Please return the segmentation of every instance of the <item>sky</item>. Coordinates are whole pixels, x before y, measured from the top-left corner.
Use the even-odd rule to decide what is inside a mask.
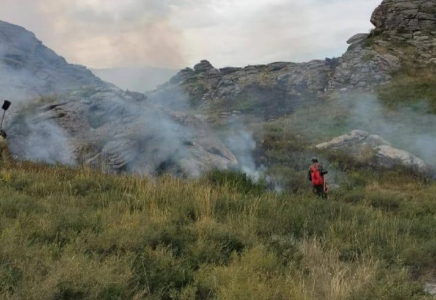
[[[0,20],[22,26],[31,31],[47,46],[72,63],[81,64],[91,68],[135,67],[147,66],[176,69],[192,66],[205,58],[217,67],[254,65],[281,61],[289,61],[298,62],[340,56],[347,48],[346,40],[357,33],[368,32],[373,28],[370,22],[370,16],[381,0],[0,0]]]

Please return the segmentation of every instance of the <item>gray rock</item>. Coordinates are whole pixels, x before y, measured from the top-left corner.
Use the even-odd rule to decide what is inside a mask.
[[[419,31],[434,30],[436,23],[436,19],[434,15],[434,10],[436,3],[434,0],[399,0],[395,1],[389,0],[384,0],[372,15],[371,20],[377,32],[390,31],[414,32]]]
[[[365,39],[370,35],[365,33],[364,33],[361,33],[357,34],[352,37],[348,40],[347,39],[347,44],[352,44],[360,42]]]
[[[54,52],[45,46],[36,38],[34,34],[21,27],[1,21],[0,22],[0,72],[8,76],[0,76],[0,89],[4,98],[19,99],[26,99],[47,94],[60,93],[77,89],[83,86],[93,86],[100,87],[111,86],[95,76],[87,69],[83,66],[68,64],[65,59],[59,56]]]
[[[207,72],[211,70],[214,70],[214,68],[210,62],[206,60],[202,60],[201,62],[194,66],[195,73],[196,72],[200,73],[203,72]]]
[[[429,166],[421,159],[403,150],[392,147],[388,142],[378,135],[372,135],[367,132],[359,130],[354,130],[349,134],[343,135],[335,138],[328,142],[317,145],[316,148],[331,151],[340,151],[340,152],[353,157],[358,161],[385,168],[391,168],[398,166],[414,169],[421,172],[426,172],[429,170]]]
[[[29,144],[33,138],[37,140],[40,151],[44,152],[41,142],[48,147],[56,146],[58,150],[68,156],[71,164],[82,162],[90,166],[112,172],[132,172],[149,175],[165,172],[186,176],[198,176],[212,169],[230,169],[238,167],[238,162],[232,153],[208,128],[202,119],[180,112],[174,112],[146,103],[137,102],[121,90],[111,88],[94,91],[91,95],[89,91],[76,92],[66,98],[62,104],[43,105],[43,109],[34,111],[29,115],[19,112],[8,121],[8,132],[13,137],[10,141],[12,149],[22,157],[33,158],[26,154],[25,149],[34,149],[36,144]],[[93,100],[89,103],[79,100],[81,94]]]
[[[195,73],[193,69],[189,68],[185,68],[177,73],[177,74],[170,79],[170,83],[177,84],[182,82],[186,80],[191,77]]]
[[[388,145],[382,145],[373,149],[376,151],[377,164],[384,167],[389,168],[399,165],[410,168],[415,169],[421,172],[425,172],[429,170],[429,168],[423,160],[403,150],[397,149],[392,147]]]
[[[255,112],[266,120],[289,113],[308,99],[324,98],[330,96],[329,91],[349,91],[358,90],[372,93],[376,86],[390,83],[393,74],[401,70],[404,61],[414,60],[416,64],[424,67],[435,54],[436,38],[431,32],[436,32],[435,14],[436,0],[425,1],[421,0],[384,0],[374,12],[371,19],[376,28],[369,34],[361,33],[352,37],[347,41],[350,45],[345,54],[338,58],[312,61],[305,63],[276,62],[266,65],[251,65],[244,68],[224,68],[218,71],[207,61],[202,61],[194,67],[195,72],[187,72],[182,82],[176,77],[167,85],[149,97],[149,102],[160,103],[163,94],[172,96],[162,98],[175,98],[174,91],[181,91],[186,97],[185,102],[194,103],[194,107],[207,111],[212,111],[217,107],[223,109],[240,104],[252,112],[256,110],[247,105],[248,99],[265,108],[263,112]],[[269,106],[281,108],[273,113],[269,112]]]
[[[356,156],[363,148],[367,147],[372,148],[383,145],[388,145],[390,144],[381,137],[377,135],[372,135],[367,132],[359,130],[354,130],[349,134],[343,135],[335,138],[328,142],[317,145],[316,148],[321,149],[331,149],[335,150],[338,149],[343,150]]]

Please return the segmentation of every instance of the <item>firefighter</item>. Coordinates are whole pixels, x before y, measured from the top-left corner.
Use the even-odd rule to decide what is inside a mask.
[[[315,156],[313,159],[312,157],[312,163],[308,171],[308,178],[312,183],[313,188],[313,192],[319,197],[321,197],[325,199],[327,199],[327,195],[328,189],[326,183],[326,181],[324,177],[328,172],[318,160]]]

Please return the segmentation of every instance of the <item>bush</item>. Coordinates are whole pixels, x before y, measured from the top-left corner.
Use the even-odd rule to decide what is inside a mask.
[[[209,172],[206,176],[207,180],[212,184],[222,186],[226,186],[239,192],[245,193],[245,194],[249,193],[260,194],[266,190],[266,184],[264,180],[261,180],[257,183],[246,174],[234,171],[224,171],[214,170],[216,171]]]

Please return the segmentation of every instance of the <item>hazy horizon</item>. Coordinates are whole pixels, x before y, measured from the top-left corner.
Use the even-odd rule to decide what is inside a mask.
[[[142,93],[153,90],[162,84],[166,82],[180,70],[175,69],[171,69],[148,67],[138,67],[121,67],[98,69],[89,69],[98,77],[107,82],[114,84],[120,88],[126,90],[138,92]]]
[[[84,65],[92,69],[102,69],[124,67],[153,67],[169,69],[179,69],[193,65],[203,59],[208,59],[215,67],[236,66],[270,63],[276,61],[292,61],[297,62],[336,56],[340,56],[347,48],[346,39],[359,32],[367,32],[373,27],[370,23],[370,15],[382,0],[356,0],[352,2],[344,0],[323,1],[319,0],[210,0],[201,1],[193,0],[147,0],[127,0],[122,2],[114,0],[1,0],[0,19],[24,27],[32,32],[50,48],[66,58],[69,62]]]

